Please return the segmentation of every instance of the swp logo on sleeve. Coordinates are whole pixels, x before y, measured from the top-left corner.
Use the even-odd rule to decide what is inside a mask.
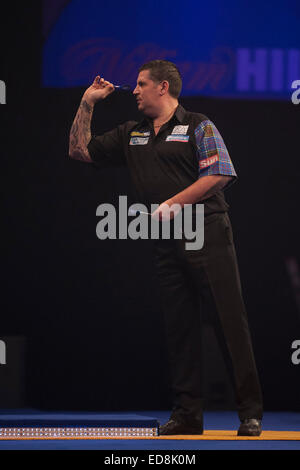
[[[2,340],[0,340],[0,365],[5,365],[6,363],[6,345],[4,341]]]
[[[0,104],[6,104],[6,85],[4,81],[0,80]]]

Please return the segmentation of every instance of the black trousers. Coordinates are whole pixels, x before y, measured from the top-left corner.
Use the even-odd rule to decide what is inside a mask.
[[[206,291],[210,290],[216,306],[213,322],[217,338],[234,387],[238,413],[241,420],[251,417],[261,419],[263,411],[262,395],[253,352],[246,311],[243,299],[239,273],[230,220],[227,212],[212,214],[205,217],[204,246],[199,250],[185,250],[186,239],[161,239],[154,242],[156,266],[164,315],[174,404],[172,416],[181,417],[188,422],[202,423],[203,419],[201,327],[201,311]]]

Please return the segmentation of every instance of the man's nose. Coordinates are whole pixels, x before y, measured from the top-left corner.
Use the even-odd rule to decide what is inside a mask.
[[[135,96],[138,92],[137,89],[137,85],[133,91],[133,93]]]

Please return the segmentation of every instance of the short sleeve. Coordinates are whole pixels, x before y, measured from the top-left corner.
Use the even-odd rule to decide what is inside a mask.
[[[237,175],[227,149],[222,137],[218,130],[212,121],[206,120],[200,123],[195,130],[195,134],[197,149],[197,155],[199,166],[199,173],[198,171],[199,178],[210,175],[216,175],[233,176],[232,180],[225,186],[227,187],[233,183],[236,179]]]
[[[118,127],[101,135],[97,136],[93,136],[88,145],[88,149],[90,157],[94,161],[97,166],[106,167],[125,165],[126,161],[124,152],[123,139],[123,126],[118,126]]]

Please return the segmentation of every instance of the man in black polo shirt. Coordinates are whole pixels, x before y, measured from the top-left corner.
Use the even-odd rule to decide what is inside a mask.
[[[231,184],[237,177],[225,144],[214,123],[204,115],[186,111],[178,102],[182,84],[180,75],[175,65],[167,61],[158,60],[149,62],[140,68],[135,93],[139,110],[146,116],[141,122],[129,121],[100,136],[92,136],[90,128],[94,105],[114,91],[114,85],[98,76],[84,94],[70,133],[70,157],[102,167],[123,163],[128,166],[138,200],[148,206],[150,212],[151,204],[158,204],[158,208],[153,212],[152,217],[161,221],[172,219],[177,215],[168,209],[175,203],[184,210],[184,204],[191,204],[194,211],[197,203],[204,203],[204,247],[199,250],[185,250],[185,238],[158,239],[154,241],[156,264],[165,321],[173,391],[173,410],[169,421],[160,428],[160,435],[189,434],[203,434],[203,409],[201,375],[201,300],[209,290],[215,302],[217,315],[214,319],[216,334],[232,375],[239,417],[241,422],[237,435],[259,436],[261,432],[262,406],[262,396],[253,353],[246,312],[243,300],[231,226],[227,211],[229,207],[224,198],[223,190]]]

